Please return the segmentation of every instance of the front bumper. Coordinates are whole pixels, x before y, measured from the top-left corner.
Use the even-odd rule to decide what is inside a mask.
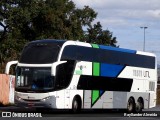
[[[56,97],[54,96],[50,96],[43,99],[39,100],[24,99],[16,97],[15,100],[15,105],[19,107],[32,108],[49,108],[56,109],[57,108],[56,105]]]

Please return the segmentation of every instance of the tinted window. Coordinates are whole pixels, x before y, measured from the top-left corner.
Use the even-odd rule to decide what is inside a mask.
[[[48,44],[33,44],[26,46],[24,49],[20,58],[20,63],[38,64],[42,64],[51,63],[55,62],[57,59],[57,58],[59,51],[60,48],[56,45]]]
[[[98,62],[102,63],[115,64],[131,66],[137,67],[150,68],[154,69],[155,67],[155,57],[148,56],[135,54],[133,53],[128,53],[119,51],[107,50],[94,48],[78,46],[70,45],[71,46],[66,46],[63,52],[61,60],[62,59],[67,59],[83,61]]]
[[[68,45],[70,46],[66,46],[63,51],[62,55],[61,60],[77,60],[77,46],[76,46]]]
[[[115,91],[128,91],[128,93],[131,89],[132,84],[133,80],[132,79],[118,78],[100,77],[102,76],[93,76],[81,75],[77,86],[77,89],[90,90],[100,90]]]
[[[75,61],[71,60],[69,60],[65,63],[61,64],[57,66],[56,75],[56,89],[63,89],[68,87],[71,81],[75,67]]]

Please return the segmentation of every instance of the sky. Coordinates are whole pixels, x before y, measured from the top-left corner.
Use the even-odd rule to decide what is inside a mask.
[[[91,7],[92,8],[98,13],[97,17],[94,22],[98,22],[99,20],[104,30],[108,29],[110,31],[113,33],[113,36],[117,37],[118,45],[122,48],[124,48],[136,50],[143,51],[144,43],[144,29],[139,28],[142,27],[148,27],[145,31],[145,51],[155,53],[157,56],[157,60],[160,65],[160,46],[159,48],[160,42],[160,0],[72,0],[76,5],[77,8],[82,8],[86,5]]]

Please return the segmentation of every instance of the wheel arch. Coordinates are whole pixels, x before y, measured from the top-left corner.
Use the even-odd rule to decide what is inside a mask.
[[[135,100],[136,99],[132,96],[131,96],[127,99],[130,100],[128,99],[133,99],[134,103],[136,103]]]

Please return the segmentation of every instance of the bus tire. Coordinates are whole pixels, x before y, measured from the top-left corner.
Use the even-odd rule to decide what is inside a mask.
[[[136,105],[136,110],[135,108],[136,112],[141,112],[144,107],[144,103],[142,98],[138,98]]]
[[[127,104],[127,112],[129,112],[130,113],[135,111],[135,102],[133,97],[130,97]]]
[[[78,97],[75,96],[72,102],[72,112],[75,113],[79,113],[81,109],[81,99],[82,98]]]

